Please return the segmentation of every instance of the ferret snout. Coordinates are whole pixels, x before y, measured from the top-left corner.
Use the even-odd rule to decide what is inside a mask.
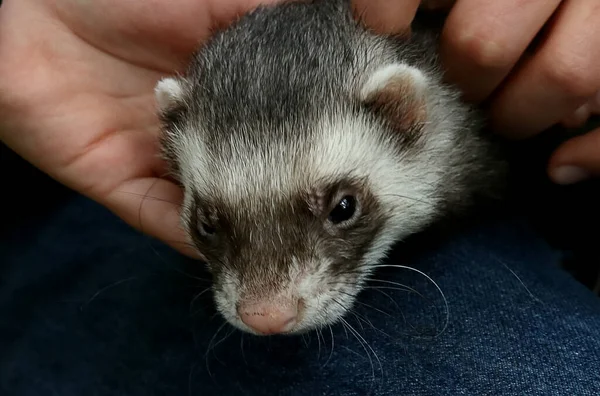
[[[256,332],[264,335],[268,335],[286,333],[292,330],[299,321],[302,311],[302,300],[290,300],[289,302],[281,303],[262,302],[256,303],[243,303],[238,306],[238,314],[242,322]]]

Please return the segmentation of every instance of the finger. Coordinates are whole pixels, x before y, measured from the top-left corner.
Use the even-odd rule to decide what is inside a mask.
[[[491,104],[491,120],[497,130],[506,136],[517,138],[527,138],[554,125],[588,101],[600,88],[600,4],[599,0],[566,0],[559,8],[545,40],[540,43],[537,53],[525,60],[521,66],[502,88]]]
[[[482,101],[492,93],[509,73],[538,32],[558,7],[560,0],[458,0],[448,16],[441,37],[440,57],[446,69],[446,78],[460,87],[466,100],[476,102]]]
[[[195,250],[187,233],[181,225],[180,216],[180,211],[183,199],[182,191],[178,186],[166,180],[155,178],[145,178],[127,181],[114,190],[106,199],[105,205],[126,222],[143,233],[158,239],[182,253],[193,258],[202,258],[199,252]]]
[[[594,176],[600,176],[600,127],[586,134],[575,137],[562,144],[553,154],[549,162],[548,171],[551,178],[556,184],[573,184],[587,179]]]
[[[394,1],[386,0],[353,0],[352,5],[357,18],[363,22],[368,27],[381,34],[405,34],[410,32],[410,27],[419,6],[420,0],[398,0]]]

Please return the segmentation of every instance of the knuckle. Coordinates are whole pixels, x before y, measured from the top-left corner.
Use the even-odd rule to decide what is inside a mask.
[[[500,40],[500,38],[491,37],[482,31],[477,30],[454,35],[455,38],[452,44],[456,52],[476,66],[483,69],[501,69],[509,67],[513,60],[513,52],[508,44]]]

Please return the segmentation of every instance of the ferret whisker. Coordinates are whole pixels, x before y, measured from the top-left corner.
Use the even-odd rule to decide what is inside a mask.
[[[364,332],[365,330],[362,324],[363,322],[368,325],[372,328],[376,330],[377,330],[369,320],[362,315],[358,313],[353,309],[347,311],[352,314],[355,318],[362,331]]]
[[[213,345],[215,339],[221,331],[228,323],[227,321],[223,321],[223,322],[217,329],[213,335],[207,347],[207,352],[206,350],[205,356],[206,356],[211,352]]]
[[[402,317],[405,323],[413,330],[419,332],[420,335],[423,332],[418,331],[415,326],[410,323],[406,318],[403,312],[400,308],[397,303],[389,294],[385,293],[382,289],[386,290],[387,289],[393,290],[406,291],[405,289],[399,289],[394,287],[380,286],[371,286],[364,289],[371,289],[383,294],[389,298],[398,308],[398,312]],[[422,297],[429,302],[431,306],[435,307],[435,304],[430,298]]]
[[[372,280],[399,285],[401,287],[393,286],[383,286],[365,285],[361,286],[366,290],[369,289],[377,291],[387,297],[396,307],[403,320],[414,332],[418,330],[407,319],[404,313],[396,301],[389,294],[385,293],[382,289],[396,290],[415,294],[427,301],[433,306],[436,306],[431,300],[412,288],[402,284],[395,282],[373,279],[367,279],[367,281]],[[355,303],[365,306],[381,313],[387,316],[394,317],[391,314],[361,301],[356,300]],[[329,282],[328,284],[338,285],[343,284],[351,286],[357,286],[358,284],[354,282],[345,282],[338,281],[334,282]],[[354,296],[352,294],[339,290],[335,290],[339,293],[350,296]],[[376,330],[391,338],[393,338],[380,329],[374,328]],[[346,310],[349,310],[340,303],[335,301]]]
[[[301,339],[303,343],[305,348],[309,347],[308,346],[308,344],[306,339],[305,334],[301,334]]]
[[[368,289],[374,289],[381,288],[394,290],[403,291],[416,294],[422,298],[429,301],[429,299],[424,296],[420,293],[414,289],[408,286],[398,283],[387,281],[367,278],[363,281],[367,282],[371,281],[375,281],[393,284],[397,285],[397,287],[389,286],[388,287],[382,286],[375,286],[366,284],[362,285],[363,288]],[[341,285],[358,286],[361,282],[350,282],[337,281],[333,282],[329,282],[328,284],[333,285]]]
[[[372,377],[373,383],[375,380],[375,371],[372,359],[369,352],[366,348],[368,348],[374,356],[378,362],[380,370],[383,375],[383,367],[381,362],[377,354],[367,341],[366,341],[362,335],[343,318],[340,318],[341,322],[348,326],[348,330],[355,336],[361,345],[365,350],[371,364]]]
[[[195,296],[193,298],[190,303],[190,313],[191,311],[193,306],[197,299],[198,299],[204,294],[212,289],[212,286],[209,286]]]
[[[449,315],[449,305],[446,297],[439,285],[428,275],[421,271],[415,268],[407,266],[394,264],[380,264],[375,266],[375,268],[380,268],[387,267],[405,269],[416,272],[423,276],[431,282],[436,288],[441,295],[444,301],[445,309],[446,312],[444,325],[442,329],[435,337],[436,338],[442,335],[445,331],[448,325],[450,320]]]
[[[396,301],[387,293],[381,289],[388,289],[402,291],[407,292],[411,292],[415,289],[408,290],[405,288],[389,286],[374,286],[366,285],[362,287],[366,290],[368,289],[377,291],[385,296],[397,307],[398,313],[402,316],[403,320],[412,330],[417,331],[415,327],[408,321],[404,313]],[[355,303],[366,306],[379,312],[390,317],[394,317],[391,314],[366,303],[356,300]],[[415,293],[423,298],[433,304],[433,302],[429,299],[419,293],[415,291]],[[355,286],[356,285],[353,283],[336,282],[339,283],[347,284],[351,286]],[[351,294],[338,290],[337,292],[351,296]]]
[[[387,280],[378,279],[372,278],[368,278],[367,281],[376,282],[393,285],[398,287],[397,291],[398,290],[403,290],[405,291],[414,293],[421,297],[421,298],[426,299],[423,295],[413,288],[410,287],[401,283]]]
[[[390,339],[394,339],[392,336],[387,333],[373,325],[373,324],[366,316],[362,315],[359,314],[355,312],[355,316],[359,319],[364,321],[374,330],[382,334]]]
[[[318,342],[318,353],[317,360],[321,359],[320,358],[321,348],[321,337],[320,339],[321,334],[321,330],[322,329],[318,328],[315,333],[316,333],[317,338]]]
[[[327,365],[331,359],[333,354],[335,342],[334,341],[334,337],[333,330],[331,324],[329,324],[328,327],[330,331],[331,339],[331,350],[328,358],[325,362],[321,367],[321,369],[322,369],[327,366]]]
[[[347,341],[349,338],[348,331],[346,327],[344,325],[343,328],[345,333],[346,339]]]
[[[140,205],[139,204],[138,213],[138,221],[139,227],[141,232],[145,234],[144,229],[142,217],[142,211],[144,203],[149,194],[151,190],[155,185],[158,181],[160,179],[156,179],[148,188],[145,193],[145,194],[141,195]],[[135,194],[139,196],[140,196],[140,194]]]
[[[209,319],[209,321],[211,321],[217,317],[220,316],[219,313],[220,312],[215,312]]]
[[[414,330],[416,331],[416,328],[407,320],[405,315],[403,311],[395,300],[389,294],[378,288],[371,288],[374,290],[382,294],[388,298],[397,308],[398,309],[398,313],[402,316],[404,322],[410,327]]]
[[[223,337],[213,345],[212,350],[215,351],[216,351],[217,346],[219,345],[227,339],[233,334],[236,332],[236,328],[235,328],[232,326],[230,326],[230,331]],[[223,364],[223,362],[221,362],[216,354],[216,352],[214,355],[216,360],[220,363]]]
[[[367,289],[375,289],[373,290],[379,289],[388,290],[401,291],[409,293],[413,293],[411,291],[404,288],[397,287],[393,286],[381,286],[365,285],[364,288]]]
[[[490,256],[497,262],[504,266],[519,282],[530,296],[531,298],[540,303],[542,303],[542,301],[533,294],[518,275],[508,266],[505,262],[494,255]]]
[[[191,318],[193,318],[197,315],[204,311],[204,309],[202,308],[200,308],[192,312],[192,308],[190,305],[190,312],[189,314]],[[215,315],[212,315],[210,319],[210,320],[214,319]]]
[[[123,194],[125,194],[139,197],[143,199],[149,199],[155,201],[161,202],[168,203],[180,208],[182,207],[182,204],[171,201],[165,199],[143,194],[142,194],[126,191],[117,190],[116,192]]]
[[[142,217],[142,211],[144,202],[147,197],[149,193],[156,183],[157,183],[158,179],[150,185],[146,192],[142,197],[138,211],[138,219],[140,230],[144,234],[144,229]],[[149,245],[153,251],[167,267],[170,267],[169,263],[160,255],[156,249],[152,244],[151,241],[147,241]],[[175,268],[170,268],[178,272],[183,274],[186,276],[196,280],[206,281],[206,280],[187,274],[184,272]]]
[[[215,333],[209,342],[206,353],[205,354],[206,367],[210,377],[213,378],[212,372],[210,371],[209,356],[213,343],[215,339],[222,329],[228,324],[225,320],[221,325],[215,332]]]
[[[356,333],[357,333],[344,318],[340,318],[340,322],[341,322],[345,329],[349,330],[351,335],[353,335],[365,352],[370,363],[371,369],[372,379],[374,382],[375,378],[375,374],[374,365],[370,354],[368,350],[365,346],[362,340],[358,337]]]
[[[362,305],[379,312],[389,317],[393,317],[392,315],[388,313],[369,304],[356,300],[355,303]],[[340,291],[338,291],[339,293],[347,295],[351,297],[353,297],[355,296],[351,294],[346,292]]]
[[[308,338],[308,343],[310,344],[312,341],[312,337],[311,333],[306,333],[306,338]]]
[[[374,288],[370,288],[382,294],[392,301],[392,302],[400,312],[402,311],[400,307],[396,301],[390,295],[376,287]]]
[[[81,305],[80,308],[81,311],[100,295],[110,289],[127,282],[139,279],[142,276],[134,276],[136,277],[131,277],[119,280],[108,285],[98,290],[92,297],[87,300],[87,302]]]
[[[379,332],[391,339],[393,339],[391,336],[378,328],[374,326],[370,320],[364,316],[360,314],[353,309],[350,309],[346,306],[340,302],[335,299],[331,299],[339,305],[346,311],[354,316],[357,320],[359,325],[364,332],[364,327],[363,327],[361,322],[365,322],[367,324],[374,330]]]
[[[347,312],[353,315],[357,320],[358,325],[363,332],[364,332],[364,328],[359,316],[353,309],[349,309]]]

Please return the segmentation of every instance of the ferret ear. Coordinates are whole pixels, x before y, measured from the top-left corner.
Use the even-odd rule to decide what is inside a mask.
[[[183,100],[183,83],[180,78],[172,77],[168,77],[160,80],[157,83],[154,90],[157,103],[160,110],[164,111],[175,106]]]
[[[426,121],[426,115],[427,105],[426,98],[428,86],[426,77],[419,69],[403,64],[391,64],[379,68],[367,79],[360,92],[360,99],[368,108],[385,117],[396,128],[402,131],[411,130]]]

